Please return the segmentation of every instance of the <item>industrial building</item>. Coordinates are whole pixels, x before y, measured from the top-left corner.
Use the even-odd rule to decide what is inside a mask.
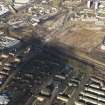
[[[103,84],[103,80],[100,79],[96,77],[91,77],[89,83],[87,84],[85,84],[85,88],[80,92],[79,97],[79,101],[77,101],[76,100],[75,105],[85,105],[86,104],[87,105],[89,103],[93,105],[93,104],[96,105],[105,105],[105,90],[103,90],[104,85],[101,84]]]
[[[10,52],[16,52],[20,45],[20,40],[10,37],[6,36],[0,36],[0,51],[3,52],[7,51]]]
[[[94,5],[94,9],[97,10],[99,8],[100,0],[88,0],[87,3],[87,7],[89,8],[93,7],[91,6]]]
[[[19,4],[29,3],[30,0],[14,0],[14,2],[18,4],[19,3]],[[12,0],[13,1],[13,0]]]

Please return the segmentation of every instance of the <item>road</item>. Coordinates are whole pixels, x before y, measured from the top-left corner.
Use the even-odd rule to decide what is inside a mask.
[[[83,91],[84,85],[88,79],[88,76],[84,75],[82,79],[78,88],[77,89],[75,88],[69,101],[67,104],[68,105],[74,105],[74,102],[77,101],[78,97],[79,94],[82,89]]]

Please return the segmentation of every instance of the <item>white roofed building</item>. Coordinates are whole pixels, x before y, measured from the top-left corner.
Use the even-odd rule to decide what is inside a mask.
[[[29,3],[30,0],[14,0],[16,4],[17,3],[21,3],[22,4]]]
[[[8,105],[8,104],[10,101],[8,97],[8,95],[7,97],[4,93],[3,95],[0,95],[0,105]]]

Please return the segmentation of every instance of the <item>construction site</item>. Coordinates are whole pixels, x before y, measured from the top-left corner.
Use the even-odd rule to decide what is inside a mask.
[[[105,1],[103,0],[1,0],[0,3],[0,105],[105,105]]]

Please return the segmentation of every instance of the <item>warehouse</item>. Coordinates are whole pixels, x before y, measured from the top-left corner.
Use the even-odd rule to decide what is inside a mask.
[[[103,95],[104,96],[105,95],[105,91],[103,91],[103,90],[91,87],[85,87],[85,91],[87,91],[95,93],[99,95]]]
[[[103,81],[104,80],[100,77],[92,77],[94,76],[90,77],[90,78],[87,84],[83,85],[85,86],[84,90],[79,93],[79,100],[75,102],[75,105],[84,105],[85,102],[86,104],[87,105],[89,104],[90,105],[105,105],[105,90],[101,89],[104,88]]]
[[[99,101],[105,102],[105,97],[95,94],[94,94],[90,92],[86,92],[88,91],[84,92],[80,92],[80,95],[89,97],[95,99]]]
[[[14,38],[6,36],[0,36],[0,51],[5,51],[3,52],[7,51],[12,52],[16,52],[20,45],[20,40],[18,40]]]
[[[28,3],[30,1],[28,0],[14,0],[16,4],[17,3],[22,3],[20,4]]]

